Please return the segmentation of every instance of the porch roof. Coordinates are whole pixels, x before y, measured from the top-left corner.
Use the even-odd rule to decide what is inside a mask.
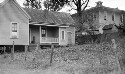
[[[39,23],[35,22],[31,22],[33,23],[30,23],[30,25],[42,26],[46,26],[50,27],[48,26],[53,27],[69,27],[69,26],[65,24],[62,24],[58,25],[60,24],[51,23],[47,23],[43,22]]]
[[[49,25],[51,24],[52,25],[58,25],[56,26],[64,24],[69,26],[70,25],[74,25],[74,21],[70,15],[70,14],[62,12],[56,12],[45,10],[41,10],[29,8],[24,8],[24,9],[31,17],[31,22],[29,23],[36,22],[38,26],[38,24],[41,25],[43,25],[44,22],[44,25],[50,24]],[[42,21],[42,24],[41,23]],[[46,23],[48,24],[45,24]]]

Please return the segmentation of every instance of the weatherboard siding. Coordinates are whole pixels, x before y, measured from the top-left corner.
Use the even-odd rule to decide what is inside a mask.
[[[67,45],[67,31],[66,27],[59,27],[59,45]],[[64,40],[62,40],[62,31],[64,31]]]
[[[23,14],[22,10],[18,9],[20,8],[16,6],[13,0],[9,0],[9,2],[7,2],[4,6],[0,7],[0,45],[12,45],[13,41],[15,42],[15,45],[29,45],[29,23],[28,25],[29,19]],[[11,32],[10,27],[11,22],[17,22],[19,25],[19,31],[18,29],[19,33],[19,38],[17,39],[10,39],[10,30]]]
[[[35,38],[35,43],[40,43],[40,30],[39,26],[35,26],[31,27],[31,41],[33,41],[33,35]]]
[[[114,23],[117,25],[121,24],[120,23],[120,15],[121,14],[117,13],[106,11],[107,12],[107,16],[105,17],[107,17],[105,21],[104,18],[104,14],[105,16],[104,11],[99,11],[99,23],[103,25],[115,24]],[[115,14],[115,20],[113,22],[112,19],[112,14]]]
[[[72,42],[73,46],[75,43],[75,27],[67,27],[67,34],[69,32],[73,33],[71,34],[72,40],[71,38]],[[68,36],[67,35],[67,37],[68,37]],[[67,39],[67,41],[68,41],[68,40]]]
[[[59,28],[57,27],[47,27],[47,37],[51,37],[58,38],[59,36]]]

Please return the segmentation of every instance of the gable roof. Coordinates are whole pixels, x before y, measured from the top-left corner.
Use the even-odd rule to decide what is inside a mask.
[[[16,0],[4,0],[1,4],[0,2],[0,7],[2,7],[7,3],[10,1],[14,1],[13,2],[17,8],[19,8],[28,19],[32,18],[24,11],[24,10],[18,3]]]
[[[1,7],[6,4],[9,0],[4,0],[1,4],[0,2],[0,7]]]
[[[24,9],[31,17],[31,22],[35,22],[40,23],[40,22],[49,23],[53,23],[53,25],[57,24],[55,25],[66,24],[70,24],[68,25],[74,24],[74,21],[71,16],[67,13],[58,12],[54,12],[46,10],[41,10],[29,8],[24,8]]]

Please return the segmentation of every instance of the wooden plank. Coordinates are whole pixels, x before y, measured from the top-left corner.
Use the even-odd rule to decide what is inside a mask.
[[[53,59],[53,55],[54,51],[53,53],[54,49],[54,45],[51,45],[51,51],[50,62],[50,67],[52,64]]]
[[[25,45],[25,62],[27,58],[28,47],[29,46]]]

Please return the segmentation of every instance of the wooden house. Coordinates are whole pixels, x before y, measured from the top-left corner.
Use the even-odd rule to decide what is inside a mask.
[[[69,14],[60,12],[54,12],[46,10],[40,10],[34,9],[24,8],[25,11],[31,16],[30,23],[29,31],[30,35],[29,34],[30,38],[29,36],[30,40],[30,44],[34,44],[47,45],[52,45],[50,44],[58,45],[62,45],[75,44],[75,28],[73,24],[74,24],[74,22],[72,18]]]
[[[5,0],[1,3],[0,4],[0,45],[13,45],[13,40],[16,46],[17,45],[29,45],[29,20],[31,17],[25,12],[23,8],[21,8],[19,4],[14,0]]]
[[[75,27],[73,26],[74,22],[70,15],[66,13],[58,12],[53,12],[45,10],[30,9],[26,8],[22,8],[16,1],[17,0],[4,0],[4,2],[0,3],[0,45],[6,45],[4,46],[13,45],[13,40],[15,45],[28,45],[32,44],[49,45],[54,44],[58,45],[62,45],[75,44]]]
[[[111,8],[103,5],[103,2],[100,1],[96,2],[96,6],[95,7],[91,7],[91,8],[85,10],[83,14],[83,22],[85,23],[84,26],[87,22],[89,27],[90,25],[90,29],[97,32],[98,29],[98,33],[94,33],[97,34],[101,33],[99,32],[99,28],[102,27],[102,28],[107,25],[111,26],[109,25],[112,25],[110,24],[118,26],[122,24],[124,24],[125,20],[125,11],[123,10],[121,10],[117,8]],[[78,20],[76,16],[76,14],[72,15],[72,16],[77,23]],[[116,30],[115,33],[117,30],[117,28],[113,29]],[[91,27],[92,26],[94,27]]]

